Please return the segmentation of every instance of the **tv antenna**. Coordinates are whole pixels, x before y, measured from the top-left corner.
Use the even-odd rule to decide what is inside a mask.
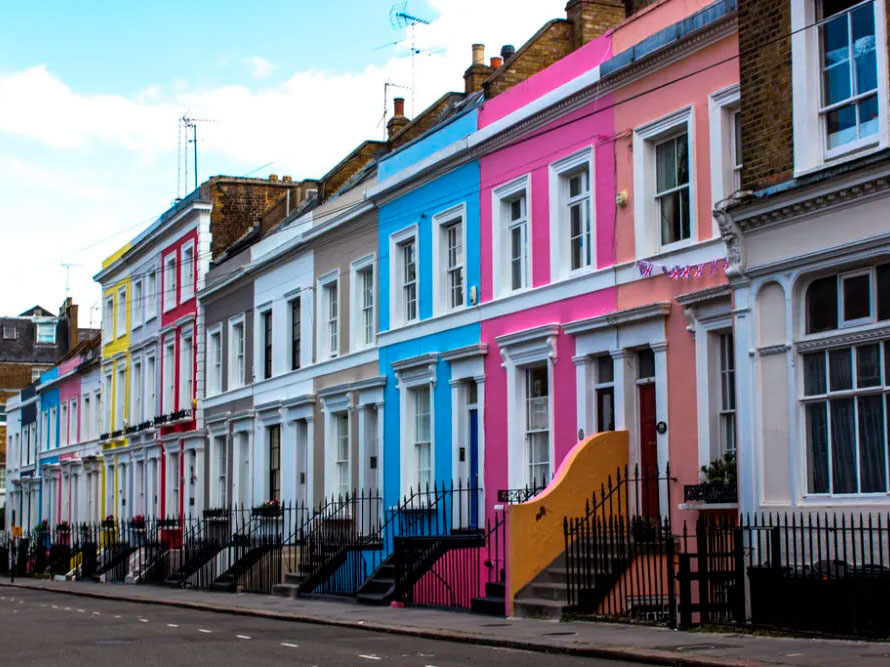
[[[65,269],[66,274],[65,283],[65,292],[66,298],[70,293],[70,284],[69,280],[70,276],[70,268],[80,268],[84,265],[73,263],[60,263],[60,266]]]
[[[409,87],[387,81],[384,85],[384,89],[383,112],[380,120],[377,125],[377,127],[383,126],[383,139],[387,140],[387,132],[386,125],[384,124],[388,111],[388,92],[389,88],[409,89]]]
[[[430,25],[430,21],[426,19],[413,15],[407,12],[407,0],[403,2],[397,3],[391,6],[390,13],[390,19],[391,25],[394,30],[400,30],[407,27],[410,28],[411,40],[411,116],[414,117],[415,111],[414,105],[415,95],[415,58],[418,52],[416,48],[415,37],[415,29],[418,24]]]
[[[198,179],[197,160],[198,156],[197,141],[197,123],[218,122],[214,119],[191,117],[186,113],[179,120],[177,168],[177,198],[181,199],[188,190],[189,144],[192,145],[193,164],[192,165],[194,189],[198,188]],[[180,173],[180,164],[183,168]],[[180,185],[180,176],[182,180]]]

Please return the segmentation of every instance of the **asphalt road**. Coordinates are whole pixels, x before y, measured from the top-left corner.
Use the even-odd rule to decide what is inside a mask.
[[[160,606],[71,596],[39,591],[0,589],[0,665],[71,665],[128,667],[132,665],[344,665],[402,665],[437,667],[448,665],[554,665],[598,667],[609,664],[631,664],[432,640],[362,630],[281,621]]]

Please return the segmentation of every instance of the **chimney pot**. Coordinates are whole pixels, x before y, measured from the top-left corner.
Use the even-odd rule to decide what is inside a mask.
[[[404,98],[397,97],[393,99],[394,105],[394,116],[404,116],[404,102],[405,102]]]
[[[511,44],[507,44],[502,46],[500,54],[504,61],[508,60],[515,52],[515,47]]]
[[[502,66],[503,62],[502,58],[498,56],[493,56],[490,60],[490,65],[492,69],[498,69]]]
[[[292,177],[288,175],[286,175],[282,177],[282,182],[285,183],[292,183]]]
[[[270,174],[268,180],[272,183],[276,183],[278,182],[278,178],[277,174]]]
[[[472,65],[484,65],[484,44],[477,44],[472,44]]]

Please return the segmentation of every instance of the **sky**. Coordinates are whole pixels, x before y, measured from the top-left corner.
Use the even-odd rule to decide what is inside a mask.
[[[44,0],[38,2],[0,1],[0,315],[16,315],[37,303],[56,312],[68,292],[80,306],[81,326],[98,326],[99,287],[92,280],[104,259],[156,219],[183,191],[178,154],[179,119],[184,115],[209,119],[198,126],[198,180],[214,175],[320,177],[364,139],[384,137],[383,92],[386,81],[411,88],[410,31],[391,22],[392,7],[431,21],[415,29],[416,47],[413,105],[418,112],[448,90],[463,91],[462,74],[471,62],[471,43],[485,43],[487,59],[508,42],[519,47],[548,19],[564,16],[565,0],[412,0],[393,4],[388,0],[265,0],[258,2],[155,0],[139,3],[116,0]],[[411,116],[412,93],[405,89],[406,113]]]

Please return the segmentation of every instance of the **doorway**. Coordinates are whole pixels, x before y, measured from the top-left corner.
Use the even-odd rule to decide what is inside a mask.
[[[654,356],[652,350],[647,348],[638,352],[638,395],[640,451],[640,475],[642,479],[641,490],[641,509],[643,516],[651,518],[660,518],[659,504],[658,455],[656,420],[656,402]]]

